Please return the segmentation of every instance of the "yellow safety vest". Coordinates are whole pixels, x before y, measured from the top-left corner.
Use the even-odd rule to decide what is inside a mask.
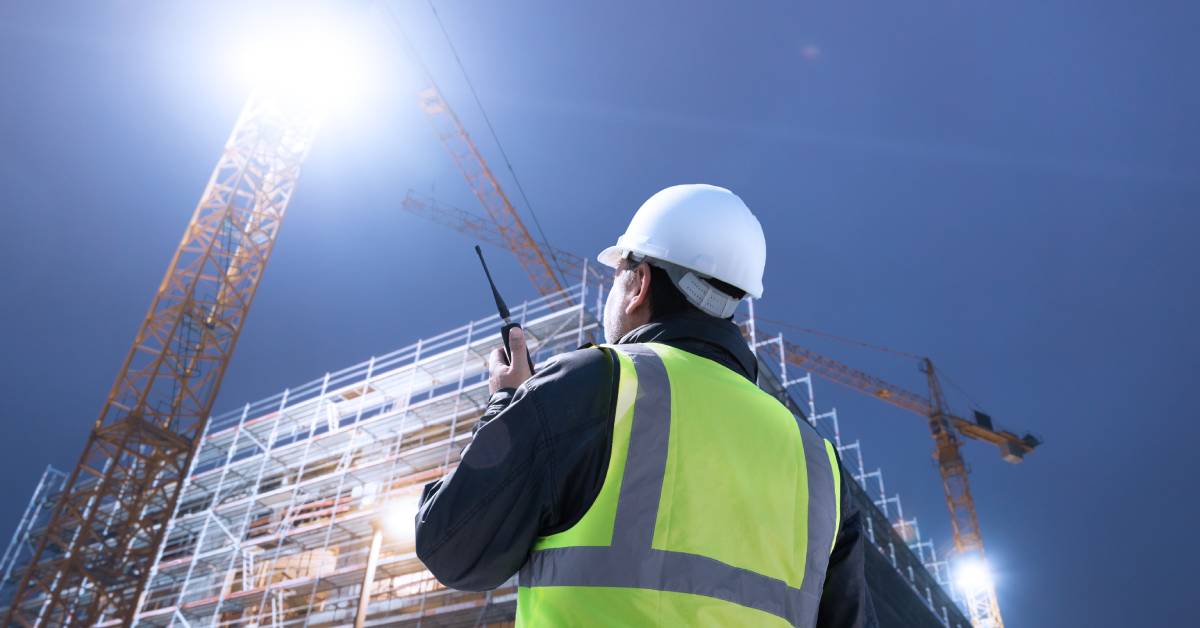
[[[517,626],[813,626],[840,517],[840,476],[833,446],[795,418],[783,405],[740,375],[712,361],[658,343],[610,346],[619,359],[620,376],[608,470],[597,498],[579,522],[566,531],[538,539],[519,576]]]

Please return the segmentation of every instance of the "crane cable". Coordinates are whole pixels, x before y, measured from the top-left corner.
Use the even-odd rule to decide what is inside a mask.
[[[919,360],[925,359],[925,356],[918,355],[913,353],[897,350],[855,339],[837,335],[819,330],[805,327],[756,315],[757,320],[774,325],[817,336],[828,338],[840,342],[881,352]],[[938,373],[943,380],[965,397],[973,409],[982,410],[982,406],[962,387],[956,383],[946,373],[945,369],[939,368]]]
[[[939,369],[939,373],[942,379],[952,387],[962,394],[968,401],[972,409],[975,410],[982,411],[983,409],[981,405],[962,387],[955,383],[943,370]]]
[[[925,358],[923,356],[876,345],[862,341],[825,332],[811,328],[802,327],[797,325],[756,315],[755,318],[760,321],[801,332],[832,339],[836,341],[877,351],[920,360]]]
[[[426,0],[460,70],[493,139],[497,146],[505,164],[511,175],[537,229],[543,245],[553,261],[555,267],[564,280],[567,276],[563,270],[552,245],[546,236],[531,202],[528,197],[494,128],[455,46],[432,0]]]

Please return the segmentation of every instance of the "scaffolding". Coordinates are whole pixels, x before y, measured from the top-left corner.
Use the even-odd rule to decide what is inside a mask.
[[[415,556],[411,533],[374,534],[391,519],[407,516],[409,525],[421,486],[453,469],[488,401],[486,355],[501,344],[499,317],[492,315],[366,361],[213,418],[208,422],[138,608],[139,626],[332,626],[352,624],[358,611],[373,538],[383,538],[368,586],[366,625],[511,626],[516,606],[516,578],[488,593],[461,592],[444,587],[427,572]],[[848,487],[863,512],[871,543],[940,623],[950,628],[970,627],[935,575],[940,568],[932,543],[921,538],[915,519],[905,519],[898,496],[885,494],[881,472],[864,472],[859,441],[844,443],[836,409],[818,412],[809,373],[791,380],[782,356],[783,338],[757,339],[752,306],[738,320],[760,362],[760,385],[834,442],[858,483]],[[584,271],[584,282],[513,308],[513,316],[525,329],[535,363],[600,338],[603,285]],[[38,533],[33,519],[18,531],[26,543]],[[34,500],[42,500],[33,510],[44,509],[49,489],[40,486]]]
[[[34,531],[44,527],[48,522],[57,498],[62,489],[67,477],[65,473],[48,465],[44,471],[0,561],[0,599],[10,599],[15,592],[14,575],[20,576],[20,572],[13,570],[18,566],[26,566],[34,557],[36,550],[36,539]]]

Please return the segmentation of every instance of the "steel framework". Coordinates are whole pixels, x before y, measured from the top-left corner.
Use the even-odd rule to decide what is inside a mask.
[[[73,472],[16,590],[4,624],[74,625],[107,620],[131,622],[195,449],[268,260],[317,126],[317,110],[261,96],[252,97],[242,112],[161,283]]]
[[[499,344],[500,319],[492,315],[335,373],[213,419],[206,433],[158,561],[137,623],[146,625],[333,626],[353,623],[362,591],[373,530],[387,523],[397,505],[407,515],[421,484],[450,471],[487,403],[485,356]],[[413,553],[411,530],[383,534],[378,562],[369,583],[367,623],[374,625],[421,623],[427,626],[496,624],[512,620],[516,590],[511,582],[486,595],[445,589],[425,571]],[[583,285],[512,308],[527,333],[535,362],[591,340],[599,328],[591,307],[583,308],[595,286]]]
[[[12,582],[15,566],[29,564],[37,547],[32,531],[44,527],[53,509],[66,477],[64,473],[48,465],[40,479],[0,561],[0,595],[10,597],[14,591],[9,590],[17,583]]]

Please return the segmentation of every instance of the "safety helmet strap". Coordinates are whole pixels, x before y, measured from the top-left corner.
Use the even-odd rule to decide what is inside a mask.
[[[664,269],[675,285],[690,303],[708,315],[722,319],[731,318],[741,300],[726,293],[692,271],[669,263],[657,264]]]
[[[726,293],[695,272],[671,263],[628,251],[621,257],[633,264],[644,262],[664,270],[689,303],[708,315],[723,319],[732,317],[742,297],[735,297]]]

